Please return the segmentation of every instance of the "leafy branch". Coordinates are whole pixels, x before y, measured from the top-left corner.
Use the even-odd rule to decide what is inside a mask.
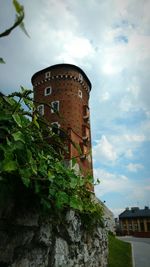
[[[64,141],[56,134],[54,134],[44,118],[39,115],[30,97],[31,91],[27,90],[22,87],[20,93],[14,93],[9,96],[0,95],[0,177],[0,195],[4,187],[6,192],[11,186],[11,191],[19,191],[19,187],[22,186],[31,191],[33,196],[36,195],[44,209],[55,211],[57,213],[63,214],[64,209],[71,208],[80,212],[87,225],[89,221],[92,223],[102,222],[102,207],[98,204],[93,202],[92,197],[92,193],[86,189],[87,183],[92,185],[93,178],[89,176],[83,178],[82,176],[75,174],[74,170],[66,167],[64,157],[67,152],[64,148]],[[22,104],[28,108],[31,107],[27,111],[22,108]],[[73,164],[76,164],[75,160],[73,160]],[[29,119],[30,116],[33,120]]]
[[[0,32],[0,38],[8,36],[15,28],[19,26],[28,37],[29,37],[29,35],[25,28],[24,22],[23,22],[25,14],[24,11],[24,7],[21,5],[20,4],[17,0],[13,0],[13,5],[15,9],[16,13],[16,17],[15,21],[12,26],[11,25],[8,29],[4,30],[1,34]],[[6,62],[2,59],[4,58],[0,58],[0,63],[3,64]]]

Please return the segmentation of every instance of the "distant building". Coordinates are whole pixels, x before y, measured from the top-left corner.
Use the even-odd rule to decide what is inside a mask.
[[[87,174],[93,175],[91,148],[90,114],[89,107],[89,99],[91,88],[91,83],[87,76],[83,71],[83,70],[76,66],[71,64],[57,64],[41,70],[34,74],[32,78],[32,81],[34,93],[34,100],[38,110],[41,115],[45,117],[50,126],[55,132],[58,131],[64,130],[68,136],[70,141],[69,140],[67,144],[68,148],[68,155],[66,155],[66,163],[67,165],[71,163],[71,159],[76,158],[77,162],[75,168],[78,173],[80,169],[83,176]],[[73,144],[73,143],[77,146],[77,150]],[[91,187],[90,190],[94,190]]]
[[[124,212],[119,215],[119,220],[121,233],[124,235],[131,235],[139,237],[150,237],[150,211],[149,207],[145,207],[144,209],[139,209],[139,207],[132,207],[131,209],[127,208],[126,209]]]

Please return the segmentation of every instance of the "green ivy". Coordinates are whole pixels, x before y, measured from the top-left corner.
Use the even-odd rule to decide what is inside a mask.
[[[14,93],[8,96],[0,95],[0,177],[0,189],[4,186],[12,191],[19,191],[18,183],[19,184],[31,191],[33,195],[38,196],[41,206],[46,210],[50,210],[61,213],[67,208],[71,208],[79,212],[82,216],[86,223],[98,223],[102,222],[102,208],[98,203],[94,203],[92,199],[92,193],[86,190],[86,183],[91,184],[93,180],[91,177],[83,177],[75,174],[74,170],[66,167],[64,163],[64,154],[66,155],[66,149],[64,149],[64,141],[57,135],[52,132],[50,126],[49,122],[38,114],[31,97],[32,91],[21,88],[21,92]]]

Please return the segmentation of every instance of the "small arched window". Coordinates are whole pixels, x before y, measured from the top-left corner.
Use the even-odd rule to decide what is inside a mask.
[[[81,99],[82,97],[82,91],[80,90],[78,90],[78,95]]]
[[[38,106],[37,105],[37,110],[40,115],[43,116],[44,114],[44,105],[42,104]]]
[[[83,77],[82,74],[79,73],[79,77],[80,81],[83,81]]]
[[[46,72],[45,74],[45,78],[50,78],[51,76],[51,72]]]
[[[52,128],[51,126],[52,132],[54,132],[55,134],[59,134],[60,133],[60,129],[58,128],[60,128],[60,124],[58,122],[55,122],[51,123]]]
[[[51,113],[59,112],[59,101],[54,101],[52,102],[51,103]]]
[[[44,91],[44,95],[46,96],[51,94],[52,92],[52,88],[50,87],[46,87]]]

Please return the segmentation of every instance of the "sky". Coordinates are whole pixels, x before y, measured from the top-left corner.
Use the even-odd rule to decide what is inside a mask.
[[[0,57],[4,58],[7,64],[0,64],[0,87],[3,93],[7,94],[17,90],[22,86],[31,89],[31,76],[36,72],[53,64],[68,63],[77,65],[86,73],[92,84],[92,88],[90,96],[90,116],[91,124],[94,177],[100,179],[100,184],[95,187],[96,196],[103,201],[117,217],[126,207],[137,206],[143,208],[150,205],[150,89],[150,0],[144,0],[50,0],[19,0],[25,9],[25,25],[28,32],[30,39],[18,28],[13,31],[11,35],[0,40]],[[14,22],[15,12],[11,0],[0,0],[1,7],[0,12],[0,33]]]

